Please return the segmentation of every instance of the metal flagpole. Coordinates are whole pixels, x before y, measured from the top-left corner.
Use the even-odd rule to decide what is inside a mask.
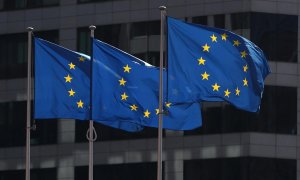
[[[161,12],[161,27],[160,46],[160,72],[159,91],[159,118],[158,137],[158,144],[157,163],[157,180],[162,180],[162,135],[163,115],[163,62],[164,40],[164,29],[165,21],[166,7],[164,6],[160,6],[159,8]]]
[[[95,131],[95,130],[93,126],[93,119],[89,120],[89,133],[88,137],[89,143],[89,180],[93,180],[93,143],[96,139],[96,134],[94,139],[93,135]],[[90,78],[91,76],[90,81],[90,118],[92,118],[92,83],[93,61],[93,57],[92,52],[93,47],[91,47],[91,53],[90,70],[91,73]],[[91,41],[94,37],[94,31],[96,28],[95,26],[91,25],[89,28],[91,32],[90,37],[91,37]]]
[[[32,56],[32,32],[34,28],[33,27],[29,27],[27,28],[28,34],[28,57],[27,61],[28,65],[27,76],[27,116],[26,135],[26,154],[25,177],[26,180],[30,180],[30,140],[31,122],[31,90],[32,85],[31,78],[31,68],[32,64],[31,60]]]

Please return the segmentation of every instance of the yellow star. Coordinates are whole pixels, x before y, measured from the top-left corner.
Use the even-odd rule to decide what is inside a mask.
[[[244,86],[248,86],[248,82],[246,78],[243,80],[244,85],[243,83]]]
[[[156,111],[156,115],[160,114],[159,113],[159,109],[155,109]]]
[[[69,92],[69,96],[74,96],[74,95],[76,92],[71,89],[71,90],[67,92]]]
[[[123,79],[119,80],[120,84],[121,85],[125,86],[126,81],[122,78]]]
[[[71,62],[72,63],[68,64],[70,68],[70,69],[74,69],[75,71],[75,65]]]
[[[234,43],[233,46],[239,46],[240,44],[241,43],[237,40],[233,40]]]
[[[217,42],[217,37],[213,34],[214,35],[210,36],[212,40],[212,42]]]
[[[230,98],[229,97],[230,92],[231,93],[227,88],[225,92],[224,90],[225,96],[226,97]]]
[[[128,66],[128,63],[127,65],[122,68],[124,68],[124,72],[126,72],[130,73],[131,67]]]
[[[81,101],[77,102],[78,109],[79,108],[83,108],[84,103],[80,100]]]
[[[220,86],[216,83],[213,85],[212,84],[213,90],[214,91],[219,91]]]
[[[205,61],[207,61],[201,57],[202,58],[198,59],[199,64],[197,65],[202,65],[200,64],[205,65]]]
[[[206,43],[203,47],[202,45],[204,53],[205,51],[209,52],[210,45],[209,47]]]
[[[170,108],[170,107],[172,103],[168,102],[169,103],[165,102],[166,107]]]
[[[150,118],[149,117],[151,113],[148,111],[148,108],[144,113],[144,117]]]
[[[236,91],[236,95],[239,96],[240,94],[240,89],[239,91],[238,87],[234,90]]]
[[[130,107],[132,111],[137,111],[137,109],[138,107],[134,104],[130,106]]]
[[[203,81],[205,79],[208,80],[208,78],[210,75],[205,72],[204,74],[201,74],[202,78]]]
[[[247,72],[248,66],[246,65],[244,66],[243,67],[243,71],[246,72]]]
[[[121,95],[121,100],[127,100],[128,97],[125,92]]]
[[[82,56],[80,56],[79,59],[80,62],[84,62],[85,60],[86,59]]]
[[[223,41],[224,39],[226,42],[228,35],[225,33],[221,35]]]
[[[241,54],[241,56],[242,58],[246,58],[246,54],[247,55],[246,51],[242,51]]]
[[[70,82],[71,83],[72,78],[68,73],[68,76],[64,77],[66,80],[66,82]]]

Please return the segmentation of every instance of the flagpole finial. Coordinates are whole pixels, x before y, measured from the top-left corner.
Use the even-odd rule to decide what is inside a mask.
[[[90,30],[95,30],[96,28],[96,26],[92,25],[90,26],[89,27]]]
[[[27,31],[33,31],[35,29],[32,27],[27,27],[27,29],[26,27]]]
[[[166,6],[159,6],[159,9],[162,11],[166,10]]]

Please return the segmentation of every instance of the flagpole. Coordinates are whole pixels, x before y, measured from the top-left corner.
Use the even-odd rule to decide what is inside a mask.
[[[28,63],[27,72],[27,116],[26,135],[26,154],[25,177],[26,180],[30,180],[30,140],[31,122],[31,89],[32,85],[31,78],[31,70],[32,64],[31,66],[32,52],[32,31],[35,29],[32,27],[27,27],[28,35],[28,52],[27,65]]]
[[[89,133],[88,137],[89,143],[89,180],[93,180],[93,142],[97,139],[93,137],[93,135],[95,131],[93,126],[92,113],[92,80],[93,74],[92,76],[93,68],[93,56],[92,51],[93,53],[93,48],[91,45],[91,51],[90,72],[91,72],[90,79],[90,117],[91,119],[89,121]],[[90,36],[91,38],[91,42],[94,37],[94,31],[96,28],[96,26],[92,25],[89,28],[91,32]],[[93,44],[92,41],[91,44]]]
[[[163,62],[164,40],[164,30],[165,20],[166,8],[165,6],[161,6],[159,7],[161,14],[161,25],[160,48],[160,71],[159,90],[159,117],[158,136],[158,144],[157,163],[157,180],[162,180],[162,138],[163,114]]]

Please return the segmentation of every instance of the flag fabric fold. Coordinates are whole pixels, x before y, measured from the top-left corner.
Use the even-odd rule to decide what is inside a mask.
[[[168,85],[169,91],[168,96],[169,100],[175,103],[181,103],[205,101],[226,101],[238,108],[251,112],[255,112],[259,110],[262,95],[264,87],[264,80],[270,71],[267,61],[261,49],[250,41],[240,36],[228,31],[221,29],[213,28],[185,22],[167,16],[168,38]]]

